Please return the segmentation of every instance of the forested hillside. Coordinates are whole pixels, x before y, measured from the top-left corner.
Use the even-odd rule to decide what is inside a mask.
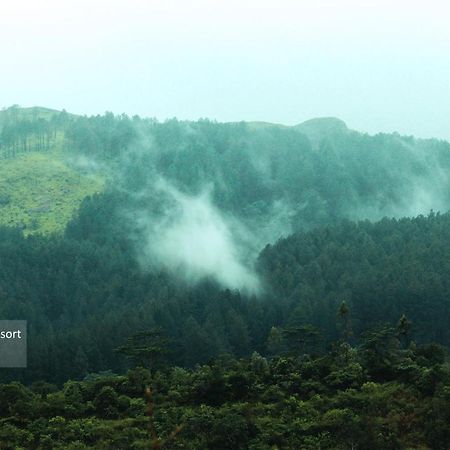
[[[86,198],[62,234],[42,235],[39,226],[32,236],[23,237],[23,226],[2,229],[0,256],[2,301],[0,307],[2,318],[27,318],[30,332],[29,368],[25,371],[0,374],[5,379],[64,381],[69,378],[81,378],[90,371],[125,369],[126,361],[113,350],[135,332],[160,326],[173,340],[170,362],[188,367],[223,353],[245,356],[256,350],[265,355],[267,338],[272,327],[312,325],[324,338],[323,345],[339,336],[335,318],[338,307],[344,300],[350,310],[352,339],[356,342],[361,332],[379,322],[396,320],[404,313],[412,320],[415,339],[450,344],[446,323],[448,317],[450,240],[449,215],[429,212],[431,208],[444,211],[450,204],[450,146],[447,142],[417,140],[396,135],[369,136],[352,131],[336,119],[313,120],[292,128],[259,123],[220,124],[204,120],[194,122],[164,121],[110,115],[82,117],[37,108],[29,110],[11,108],[1,114],[4,162],[16,164],[15,182],[26,177],[38,184],[42,178],[39,172],[29,173],[25,158],[56,157],[46,165],[54,181],[54,191],[65,190],[59,179],[69,180],[68,169],[81,180],[70,187],[77,198],[95,188],[95,181],[87,191],[87,180],[108,180],[103,192]],[[371,218],[426,213],[414,219],[385,219],[377,223],[344,221],[349,218]],[[13,203],[27,200],[34,192],[14,188]],[[50,200],[49,208],[63,220],[69,210]],[[1,206],[3,224],[9,217],[11,204]],[[296,234],[277,241],[295,230]]]
[[[338,222],[341,218],[360,219],[380,219],[385,216],[399,217],[426,214],[431,210],[446,212],[450,203],[449,173],[450,163],[450,146],[447,142],[381,134],[371,136],[349,130],[343,122],[333,118],[311,120],[295,127],[287,127],[263,123],[219,123],[203,120],[196,122],[182,122],[175,119],[160,123],[156,120],[108,114],[92,117],[82,117],[46,109],[11,107],[0,112],[0,152],[6,164],[20,155],[48,155],[80,174],[109,178],[111,188],[128,194],[127,202],[136,201],[136,194],[153,204],[142,211],[154,219],[154,200],[150,191],[174,197],[155,182],[162,179],[167,185],[185,195],[197,197],[206,190],[210,195],[212,204],[225,216],[230,215],[246,228],[258,228],[255,244],[258,252],[265,244],[293,231]],[[26,158],[19,163],[27,170]],[[18,173],[14,178],[28,178]],[[64,179],[55,182],[64,184]]]
[[[0,370],[0,390],[2,444],[11,449],[24,438],[25,448],[148,448],[143,387],[151,383],[156,390],[158,432],[166,437],[181,424],[166,448],[435,448],[448,437],[445,404],[449,382],[445,350],[432,343],[450,346],[450,168],[450,145],[446,142],[382,134],[371,136],[353,131],[337,119],[315,119],[291,128],[265,123],[233,123],[165,121],[107,114],[102,116],[82,117],[40,108],[25,110],[14,107],[0,113],[0,224],[0,318],[28,320],[28,369]],[[89,431],[86,440],[74,445],[81,429]],[[390,416],[380,403],[392,400]]]
[[[185,194],[197,195],[209,185],[213,202],[221,211],[231,213],[249,226],[258,226],[258,235],[264,232],[271,238],[283,232],[333,223],[342,218],[361,219],[379,219],[385,216],[398,216],[426,214],[432,209],[446,211],[450,204],[449,172],[450,166],[450,146],[447,142],[381,134],[371,136],[350,130],[337,119],[312,120],[295,127],[283,127],[269,124],[235,123],[222,124],[204,120],[196,122],[181,122],[174,119],[163,123],[138,118],[116,117],[110,115],[88,118],[78,118],[72,122],[67,132],[67,137],[73,152],[87,156],[94,162],[113,162],[124,188],[133,192],[154,186],[154,178],[161,177]],[[267,231],[267,221],[273,226]]]
[[[22,229],[25,234],[37,234],[63,233],[66,225],[85,197],[101,191],[104,184],[104,176],[98,173],[94,175],[73,164],[66,151],[65,140],[65,127],[71,117],[66,113],[42,108],[25,108],[11,107],[0,112],[0,224]]]
[[[100,229],[110,229],[110,211],[101,209],[102,197],[84,202],[80,217],[71,223],[64,238],[24,237],[17,231],[2,229],[1,261],[2,317],[28,317],[30,333],[29,368],[21,374],[3,373],[8,377],[24,376],[27,381],[46,378],[52,381],[83,377],[87,372],[111,369],[118,371],[125,369],[125,361],[113,350],[135,332],[160,326],[173,339],[170,362],[188,367],[225,352],[243,357],[256,350],[266,355],[268,337],[272,327],[313,325],[325,340],[322,345],[340,336],[335,317],[340,304],[345,300],[350,311],[352,338],[356,343],[361,332],[379,322],[396,321],[404,313],[413,321],[413,336],[419,341],[434,340],[446,345],[450,344],[447,330],[450,258],[450,215],[432,215],[415,219],[385,220],[375,224],[346,222],[336,227],[299,233],[265,249],[259,257],[257,274],[264,282],[264,293],[257,297],[222,288],[212,279],[193,285],[170,276],[166,271],[144,272],[134,259],[134,248],[123,235],[105,239]],[[88,238],[88,223],[92,228],[92,236]]]

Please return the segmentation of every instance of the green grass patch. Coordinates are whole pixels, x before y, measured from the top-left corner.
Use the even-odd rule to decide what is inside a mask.
[[[25,234],[40,233],[45,234],[62,232],[84,198],[102,190],[104,185],[104,178],[98,175],[83,173],[69,166],[66,162],[60,141],[50,152],[32,152],[0,161],[0,225],[17,226],[23,228]]]

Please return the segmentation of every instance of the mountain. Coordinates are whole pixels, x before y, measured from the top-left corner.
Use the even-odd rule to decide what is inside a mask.
[[[0,371],[0,446],[7,448],[160,448],[159,435],[167,448],[425,448],[441,448],[448,439],[448,395],[450,380],[446,351],[450,346],[448,323],[450,319],[450,144],[436,139],[423,140],[392,134],[369,135],[353,131],[337,118],[314,119],[292,127],[259,122],[219,123],[208,121],[164,121],[119,115],[78,116],[43,108],[10,108],[0,112],[0,318],[27,320],[28,368]]]
[[[318,145],[324,139],[332,139],[340,135],[344,135],[351,132],[350,131],[342,120],[331,117],[329,118],[317,118],[309,120],[295,126],[299,131],[307,136],[314,145]]]
[[[0,122],[8,120],[34,120],[38,119],[51,120],[52,118],[61,114],[61,111],[55,109],[44,107],[39,106],[27,107],[21,107],[18,105],[14,105],[0,110]],[[70,116],[74,116],[71,113]]]
[[[0,201],[2,214],[0,257],[1,316],[7,318],[26,317],[30,323],[29,369],[13,376],[30,382],[44,377],[60,383],[70,377],[80,378],[90,371],[109,370],[123,371],[128,365],[113,351],[134,332],[161,326],[174,342],[171,363],[192,367],[226,351],[240,357],[254,350],[265,353],[267,337],[272,327],[315,326],[328,343],[339,337],[335,311],[344,299],[351,310],[355,343],[366,328],[382,321],[396,322],[401,314],[409,315],[417,328],[416,339],[450,344],[445,328],[447,288],[445,280],[448,216],[450,201],[450,145],[445,142],[381,134],[372,136],[349,130],[339,119],[316,119],[294,127],[265,124],[198,122],[170,120],[160,123],[156,120],[108,114],[91,118],[51,112],[51,118],[21,116],[21,109],[4,121],[1,130],[2,180]]]
[[[382,134],[371,136],[348,129],[344,122],[335,118],[313,119],[293,127],[260,122],[216,123],[205,120],[195,122],[171,120],[162,123],[137,117],[118,116],[108,113],[103,116],[83,117],[40,107],[27,108],[11,107],[0,112],[0,154],[3,159],[3,182],[0,186],[1,223],[25,227],[26,233],[61,231],[84,197],[103,190],[107,179],[109,187],[141,195],[155,190],[150,181],[159,177],[181,193],[197,198],[205,190],[210,190],[211,204],[223,214],[237,219],[247,230],[258,226],[258,240],[253,240],[246,246],[253,248],[253,254],[267,243],[294,231],[337,222],[343,218],[376,220],[386,216],[402,217],[450,209],[450,146],[447,142]],[[125,203],[131,206],[136,197],[132,195]],[[31,172],[37,172],[39,176],[32,179]],[[50,208],[51,203],[61,208]]]

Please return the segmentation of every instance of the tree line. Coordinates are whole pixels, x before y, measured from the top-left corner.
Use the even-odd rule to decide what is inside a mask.
[[[135,366],[121,376],[111,372],[91,374],[82,381],[68,381],[60,388],[47,382],[35,382],[28,387],[16,382],[0,385],[0,441],[3,449],[25,448],[38,450],[71,449],[221,449],[261,449],[316,448],[393,450],[406,448],[447,449],[450,441],[449,410],[450,373],[446,349],[435,344],[416,344],[408,333],[409,326],[402,317],[395,326],[388,324],[368,331],[356,347],[341,339],[334,343],[328,351],[320,355],[305,351],[289,331],[284,338],[289,346],[289,352],[265,357],[255,352],[247,358],[239,359],[226,355],[190,369],[161,364],[156,369],[153,365],[156,347],[163,355],[164,349],[160,332],[146,333],[146,344],[142,347],[142,337],[131,339],[122,351],[152,349],[142,361],[145,367]]]

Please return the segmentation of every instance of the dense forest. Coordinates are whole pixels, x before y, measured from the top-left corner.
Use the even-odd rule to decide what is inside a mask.
[[[0,151],[4,162],[32,152],[45,152],[67,164],[79,176],[101,176],[107,180],[101,192],[86,196],[62,232],[41,232],[21,224],[0,227],[0,318],[28,320],[28,369],[0,369],[0,440],[3,448],[149,448],[154,431],[167,441],[163,448],[271,449],[278,448],[447,448],[441,442],[449,442],[447,394],[450,384],[445,348],[450,346],[450,174],[450,143],[384,134],[373,136],[352,131],[338,119],[316,119],[291,128],[263,123],[233,123],[165,121],[108,114],[85,118],[47,110],[24,111],[16,107],[0,112]],[[145,400],[144,389],[151,385],[155,395]],[[154,417],[145,409],[154,407]]]
[[[256,353],[244,360],[225,357],[193,369],[165,368],[154,371],[137,367],[123,375],[107,374],[92,374],[83,381],[67,381],[61,389],[49,383],[35,382],[28,388],[16,382],[0,385],[0,438],[3,449],[111,449],[208,449],[227,450],[244,449],[261,450],[284,449],[447,449],[450,438],[449,418],[450,370],[445,362],[446,350],[436,345],[415,346],[401,321],[397,327],[385,326],[368,332],[357,349],[344,341],[333,346],[329,353],[319,357],[294,352],[289,355],[265,358]]]
[[[414,324],[414,337],[419,342],[433,341],[450,346],[447,323],[449,316],[450,214],[397,220],[388,218],[376,224],[345,222],[338,226],[298,233],[264,249],[258,259],[258,272],[265,283],[265,293],[257,297],[245,295],[236,290],[223,289],[213,278],[194,285],[176,279],[164,271],[144,273],[133,258],[133,251],[118,239],[103,242],[98,231],[102,225],[109,227],[108,212],[100,209],[101,197],[84,202],[82,213],[92,212],[91,221],[86,216],[84,223],[96,227],[92,240],[80,238],[79,221],[69,224],[65,238],[59,239],[32,236],[25,238],[17,231],[2,229],[1,252],[2,317],[26,317],[29,322],[29,367],[19,373],[3,372],[2,377],[22,379],[28,381],[43,379],[54,382],[62,382],[69,378],[81,379],[90,371],[125,369],[124,363],[114,350],[135,332],[161,326],[174,341],[170,361],[174,364],[190,367],[226,352],[241,357],[256,351],[264,354],[271,327],[311,325],[318,329],[327,342],[340,336],[335,320],[338,307],[345,300],[350,311],[352,332],[354,340],[367,328],[385,321],[395,321],[404,313]]]

